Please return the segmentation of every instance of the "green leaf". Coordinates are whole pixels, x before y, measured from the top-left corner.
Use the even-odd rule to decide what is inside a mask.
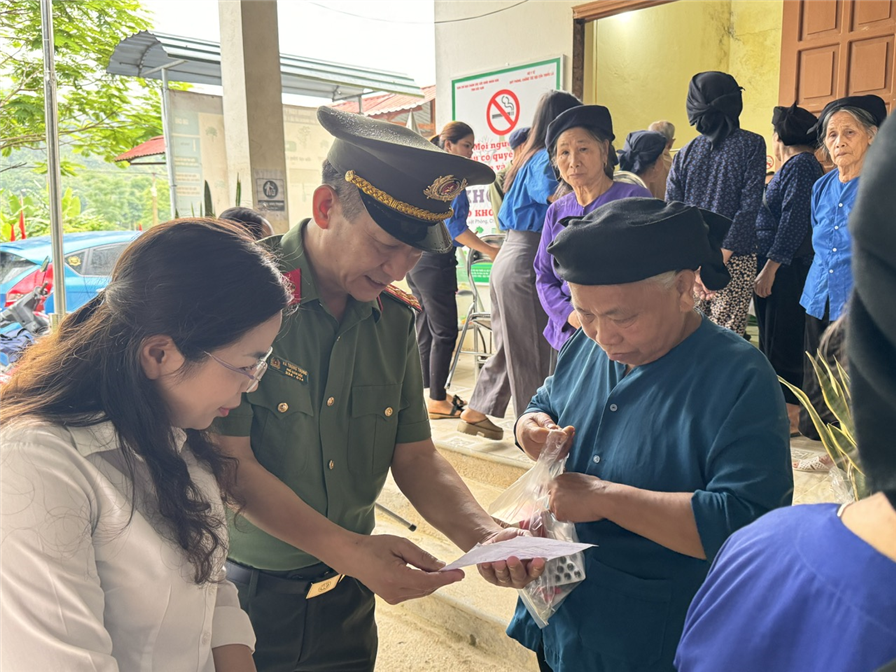
[[[215,217],[214,209],[214,205],[212,199],[210,188],[208,181],[204,181],[204,215],[200,216],[211,217]]]
[[[808,356],[815,372],[826,406],[837,419],[844,431],[850,434],[852,425],[851,412],[846,398],[839,383],[824,358],[819,351],[818,357]]]
[[[805,393],[799,388],[793,385],[779,376],[779,381],[789,389],[797,398],[806,410],[814,426],[820,437],[826,451],[832,460],[836,463],[840,461],[841,457],[835,441],[831,433],[829,426],[822,419]]]

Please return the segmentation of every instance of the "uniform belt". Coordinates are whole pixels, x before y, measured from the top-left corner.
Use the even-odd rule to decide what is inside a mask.
[[[228,560],[226,564],[226,574],[228,579],[241,584],[250,585],[254,582],[256,589],[271,590],[282,593],[301,594],[310,599],[329,592],[345,577],[322,563],[298,570],[283,572],[274,572],[262,570],[244,565]]]

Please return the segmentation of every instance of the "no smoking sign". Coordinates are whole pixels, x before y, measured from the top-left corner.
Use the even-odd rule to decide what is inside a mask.
[[[486,112],[486,121],[491,131],[500,136],[505,136],[514,130],[519,122],[520,114],[520,104],[517,95],[509,89],[503,89],[494,94],[488,102]]]

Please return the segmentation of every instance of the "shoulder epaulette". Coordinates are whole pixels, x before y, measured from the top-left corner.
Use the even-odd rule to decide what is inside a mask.
[[[422,311],[422,307],[417,299],[413,294],[406,292],[394,285],[390,284],[383,290],[383,294],[390,297],[394,300],[407,306],[416,311],[420,312]]]

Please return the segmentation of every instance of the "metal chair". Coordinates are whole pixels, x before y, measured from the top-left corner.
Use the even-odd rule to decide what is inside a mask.
[[[493,353],[491,318],[491,312],[485,310],[485,306],[474,276],[474,266],[492,263],[489,258],[480,252],[470,249],[467,254],[466,271],[472,297],[471,303],[466,315],[456,348],[453,360],[445,386],[450,386],[461,354],[474,354],[477,376],[479,370]],[[503,243],[506,236],[502,233],[480,236],[483,241],[500,247]],[[462,350],[467,333],[472,327],[473,333],[473,350]]]

